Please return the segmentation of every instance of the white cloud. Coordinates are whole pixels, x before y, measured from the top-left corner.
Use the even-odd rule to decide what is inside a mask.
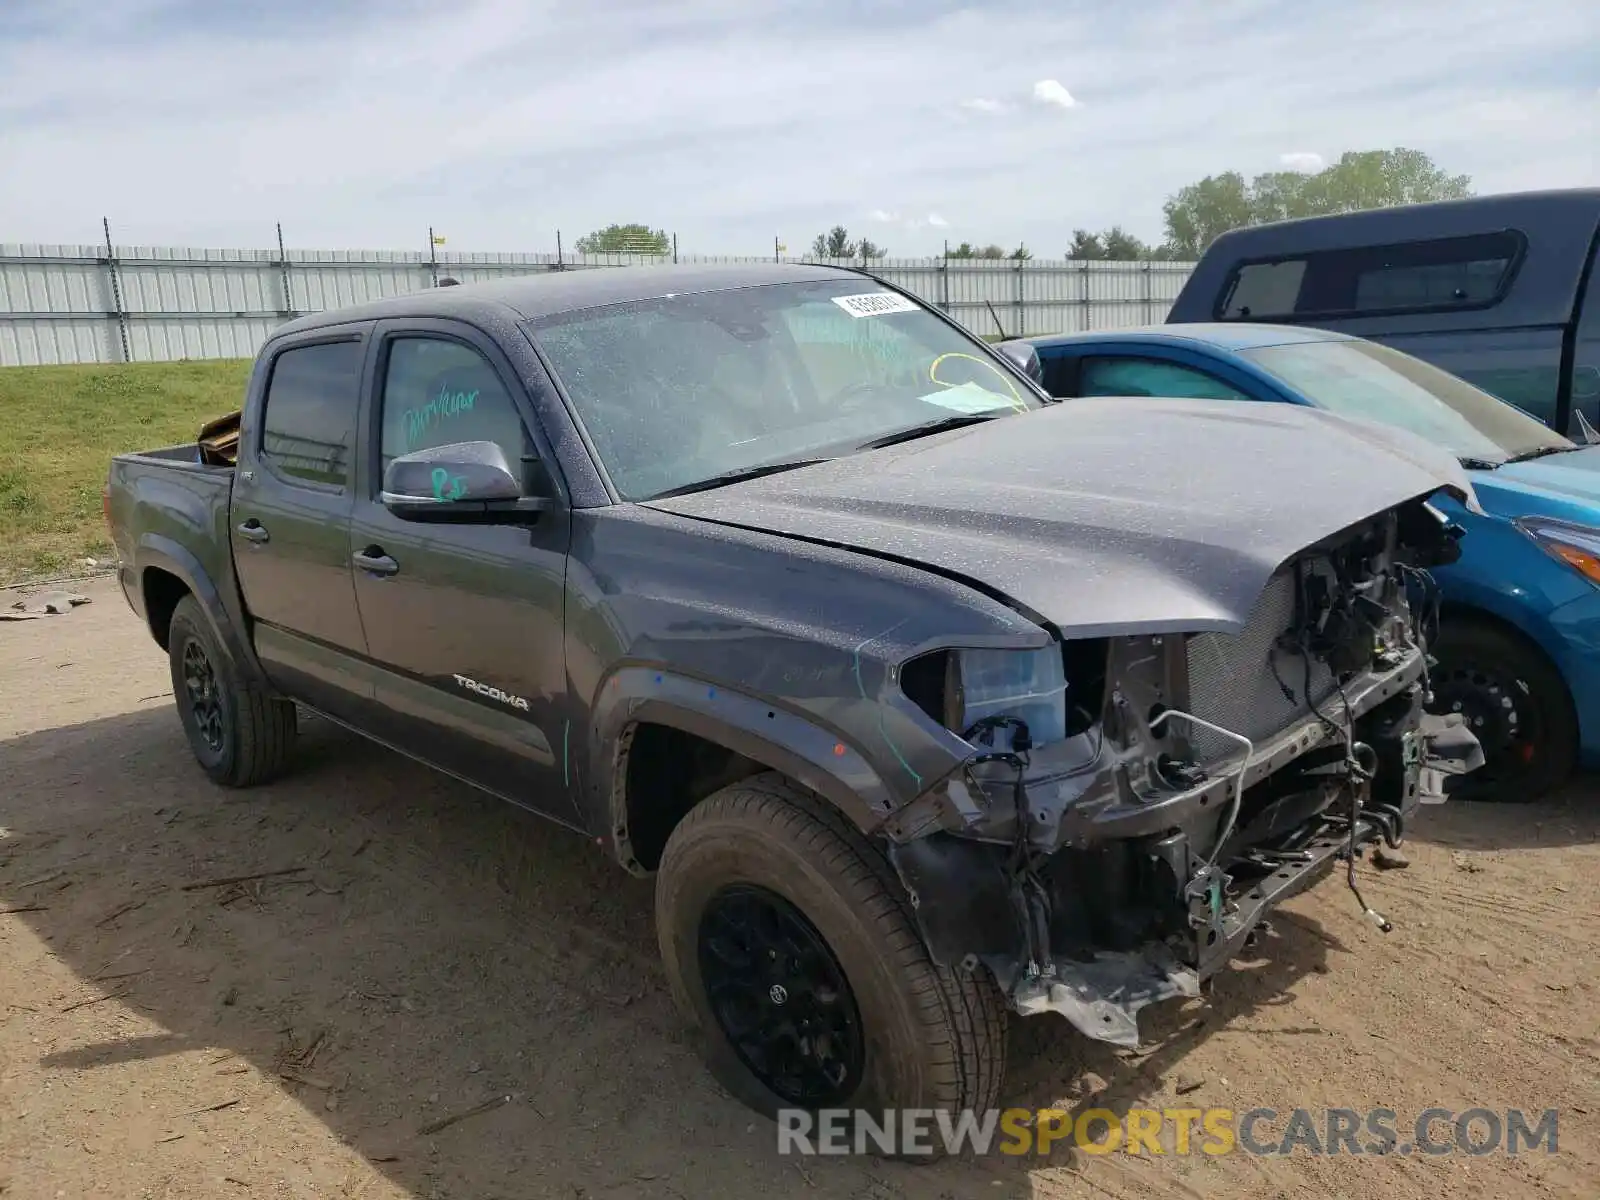
[[[948,220],[938,213],[929,213],[925,215],[903,215],[897,211],[880,208],[867,212],[867,220],[880,224],[893,224],[909,231],[913,231],[928,228],[946,228],[949,224]]]
[[[959,107],[969,111],[986,115],[998,115],[1008,112],[1011,107],[1007,102],[998,99],[986,97],[976,97],[960,101]]]
[[[257,6],[140,0],[0,0],[0,233],[7,241],[96,242],[105,213],[117,241],[140,244],[270,246],[278,220],[291,247],[423,247],[430,224],[449,237],[448,250],[548,250],[613,221],[640,221],[677,233],[683,253],[763,254],[775,235],[797,247],[839,222],[873,230],[899,255],[937,253],[948,217],[974,243],[1027,244],[1040,258],[1060,255],[1075,228],[1120,225],[1148,240],[1161,237],[1163,198],[1204,174],[1277,170],[1285,147],[1315,146],[1330,160],[1345,150],[1414,146],[1482,191],[1585,185],[1595,178],[1594,69],[1600,47],[1592,0],[1545,0],[1535,23],[1510,0],[1346,0],[1338,5],[1283,5],[1272,0],[1159,0],[1087,12],[1038,0],[986,0],[980,5],[862,6],[835,0],[772,0],[757,17],[733,0],[571,6],[552,0],[458,0],[445,11],[414,0],[338,0],[293,4],[290,23]],[[1058,100],[1031,97],[1067,64],[1083,103],[1059,121]],[[870,102],[856,86],[817,87],[814,64],[825,58],[837,76],[872,80]],[[887,229],[866,220],[862,196],[884,203]],[[994,29],[1019,27],[1026,39],[995,39]],[[571,47],[603,44],[605,56],[572,54]],[[1001,120],[962,96],[1002,105]]]
[[[1319,172],[1325,167],[1326,163],[1322,155],[1315,152],[1300,151],[1284,153],[1279,156],[1279,163],[1288,170],[1307,174]]]
[[[1059,81],[1052,79],[1043,79],[1033,85],[1032,96],[1036,103],[1067,109],[1079,107],[1079,103]]]

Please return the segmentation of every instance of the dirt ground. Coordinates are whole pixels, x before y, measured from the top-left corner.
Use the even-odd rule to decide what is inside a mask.
[[[12,1197],[677,1197],[1345,1197],[1594,1196],[1600,1173],[1600,845],[1594,782],[1541,807],[1450,806],[1429,812],[1410,837],[1411,869],[1364,877],[1368,900],[1397,923],[1387,937],[1363,920],[1337,877],[1290,904],[1261,955],[1220,981],[1209,1000],[1144,1013],[1148,1049],[1136,1055],[1085,1042],[1052,1017],[1015,1024],[1005,1104],[1087,1107],[1392,1107],[1402,1130],[1425,1108],[1561,1109],[1559,1152],[1437,1157],[1090,1156],[1060,1148],[1048,1161],[969,1157],[929,1167],[779,1156],[774,1129],[722,1094],[694,1058],[655,961],[650,883],[625,877],[591,844],[320,722],[305,721],[298,770],[271,788],[229,794],[210,785],[190,758],[172,705],[166,663],[108,579],[82,586],[93,602],[66,615],[0,625],[0,1196]],[[252,882],[195,887],[221,877],[293,871]]]

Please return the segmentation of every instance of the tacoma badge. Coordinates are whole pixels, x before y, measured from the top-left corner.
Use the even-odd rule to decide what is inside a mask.
[[[459,674],[454,674],[453,677],[459,686],[522,711],[528,711],[530,707],[526,699]]]

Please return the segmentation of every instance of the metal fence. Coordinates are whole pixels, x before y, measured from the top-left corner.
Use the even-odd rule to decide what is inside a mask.
[[[676,256],[512,253],[436,253],[377,251],[216,250],[142,246],[0,244],[0,366],[252,357],[275,326],[296,316],[435,286],[444,275],[465,283],[552,271],[673,262]],[[1163,320],[1194,264],[1185,263],[933,258],[873,260],[872,271],[946,311],[978,334],[994,335],[997,318],[1010,336],[1156,323]],[[767,257],[681,257],[691,263],[773,261]]]

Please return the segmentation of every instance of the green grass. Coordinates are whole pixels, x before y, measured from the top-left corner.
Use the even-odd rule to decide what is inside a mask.
[[[83,557],[108,557],[110,545],[102,514],[102,492],[112,455],[193,441],[203,422],[239,407],[250,368],[248,359],[164,363],[0,368],[0,585],[72,571]]]

